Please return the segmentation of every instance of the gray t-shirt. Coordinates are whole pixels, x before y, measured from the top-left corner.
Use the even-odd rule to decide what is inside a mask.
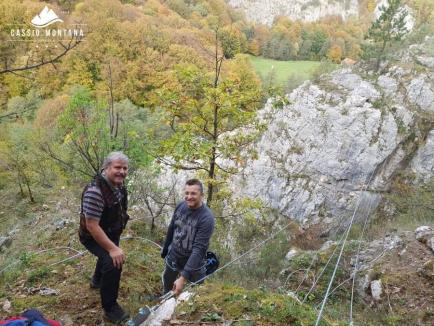
[[[209,244],[210,239],[214,230],[214,217],[210,209],[204,204],[196,209],[190,209],[184,200],[176,208],[169,226],[164,247],[170,249],[171,253],[176,257],[189,257],[181,273],[185,278],[190,279],[191,274],[198,270],[203,264]]]

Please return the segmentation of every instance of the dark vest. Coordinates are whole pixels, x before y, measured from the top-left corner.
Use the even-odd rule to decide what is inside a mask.
[[[102,175],[98,174],[95,177],[92,182],[85,187],[82,193],[81,202],[80,221],[79,236],[82,241],[93,239],[86,227],[86,222],[83,210],[83,202],[84,194],[89,187],[94,186],[100,189],[104,203],[104,209],[99,224],[100,226],[110,239],[119,238],[121,233],[125,228],[129,217],[127,213],[128,198],[126,189],[122,186],[120,190],[123,200],[119,201],[116,195],[106,180]]]

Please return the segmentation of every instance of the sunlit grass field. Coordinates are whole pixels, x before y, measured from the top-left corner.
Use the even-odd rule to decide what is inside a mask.
[[[249,56],[251,62],[255,70],[263,80],[267,79],[272,71],[274,71],[275,77],[275,82],[281,85],[285,85],[289,78],[295,77],[300,80],[306,80],[311,78],[313,73],[322,63],[318,61],[281,61],[259,57],[253,56]]]

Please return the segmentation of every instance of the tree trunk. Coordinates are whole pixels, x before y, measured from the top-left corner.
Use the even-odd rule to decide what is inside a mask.
[[[208,176],[210,181],[208,183],[207,203],[207,207],[208,205],[210,207],[212,202],[213,196],[214,186],[213,182],[215,177],[215,169],[216,161],[215,163],[216,157],[216,147],[214,146],[213,145],[211,158],[209,172]]]
[[[382,48],[379,55],[377,59],[376,65],[376,69],[374,70],[378,71],[380,66],[381,61],[383,57],[387,43],[387,42],[385,39],[383,42]]]
[[[23,199],[24,197],[24,193],[21,182],[21,176],[19,172],[17,174],[17,179],[20,190],[20,194]]]
[[[35,202],[30,186],[30,184],[29,180],[25,174],[23,172],[23,176],[28,192],[30,201],[33,203]]]

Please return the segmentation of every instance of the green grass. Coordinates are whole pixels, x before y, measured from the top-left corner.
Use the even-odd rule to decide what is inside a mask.
[[[196,295],[190,300],[181,304],[176,309],[176,319],[182,324],[191,324],[198,325],[202,322],[208,322],[219,321],[218,325],[225,321],[233,321],[234,325],[256,325],[260,326],[271,325],[314,325],[317,314],[315,310],[311,307],[298,302],[289,296],[282,294],[262,291],[259,289],[250,290],[230,284],[210,281],[201,286],[196,289]],[[326,315],[320,323],[321,326],[332,325],[336,325],[336,322],[330,321]]]
[[[297,79],[307,80],[311,78],[314,72],[322,63],[318,61],[281,61],[270,59],[262,58],[264,57],[248,56],[254,68],[263,81],[270,77],[269,76],[273,70],[275,74],[276,82],[280,85],[285,86],[288,80],[288,79],[296,77]]]

